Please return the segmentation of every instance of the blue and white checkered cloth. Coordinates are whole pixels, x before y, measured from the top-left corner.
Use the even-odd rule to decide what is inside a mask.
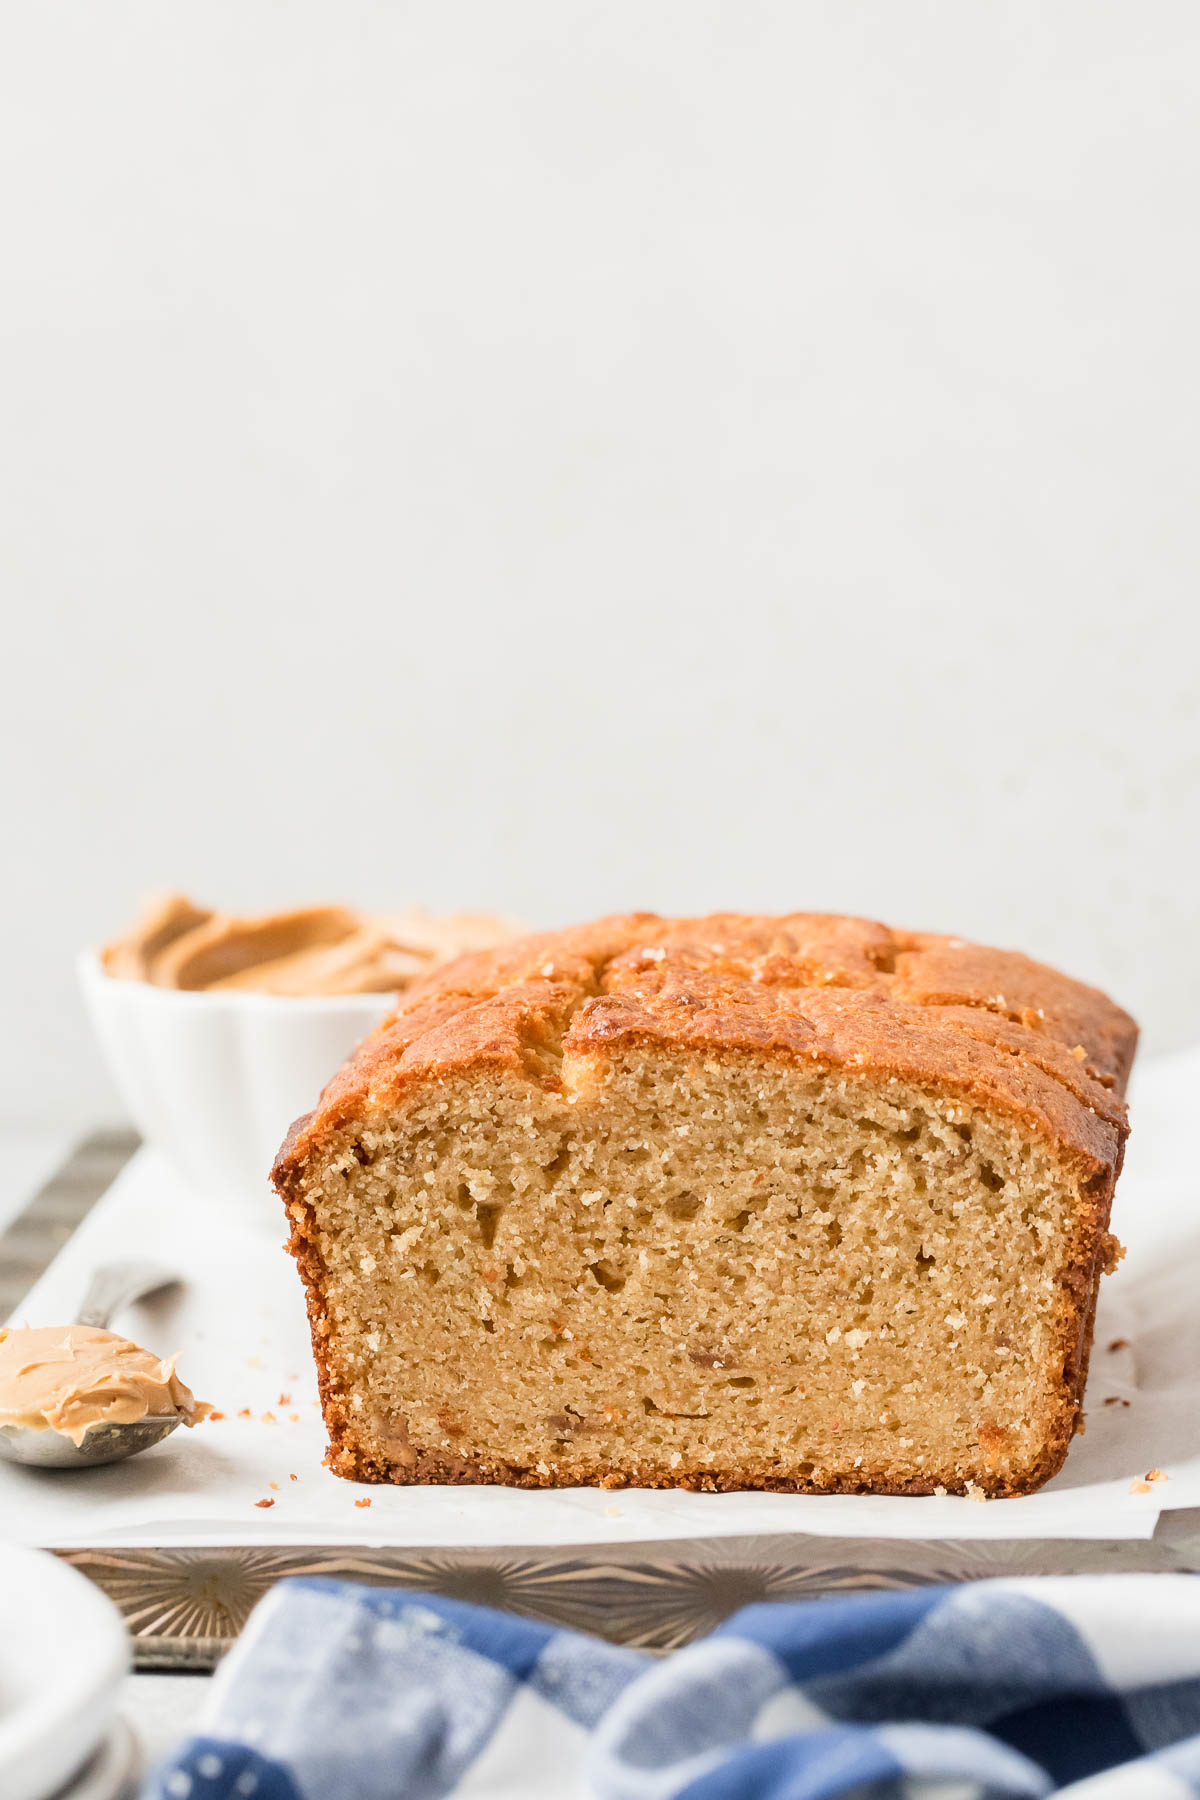
[[[261,1604],[213,1684],[203,1729],[146,1785],[145,1800],[719,1800],[819,1800],[843,1795],[1040,1796],[1067,1792],[1075,1800],[1187,1800],[1200,1795],[1200,1581],[1186,1575],[1113,1576],[993,1581],[809,1603],[749,1606],[703,1640],[664,1659],[440,1597],[312,1579],[283,1582]]]

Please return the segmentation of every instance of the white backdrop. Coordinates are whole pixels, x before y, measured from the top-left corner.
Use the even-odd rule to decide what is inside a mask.
[[[616,907],[854,910],[1023,947],[1113,989],[1161,1048],[1198,1038],[1197,391],[1200,374],[1200,10],[1189,0],[1034,2],[475,0],[53,4],[5,8],[0,59],[0,554],[3,558],[8,877],[1,888],[3,1110],[14,1120],[96,1118],[115,1108],[73,997],[71,953],[125,923],[141,890],[168,882],[240,908],[317,898],[498,907],[549,924]]]

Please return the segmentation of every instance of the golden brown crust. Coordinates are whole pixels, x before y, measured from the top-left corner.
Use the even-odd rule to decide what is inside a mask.
[[[272,1175],[285,1188],[309,1148],[333,1130],[391,1104],[412,1083],[486,1067],[526,1068],[544,1083],[553,1080],[554,1054],[584,1055],[618,1043],[650,1040],[703,1053],[759,1053],[926,1085],[1002,1111],[1098,1173],[1117,1164],[1128,1127],[1123,1095],[1138,1036],[1135,1022],[1103,994],[1014,952],[987,949],[952,937],[892,930],[872,921],[811,913],[769,918],[722,914],[686,921],[639,913],[522,939],[462,958],[417,985],[328,1085],[316,1109],[291,1128]]]
[[[399,1439],[392,1460],[380,1463],[364,1451],[344,1419],[326,1416],[331,1441],[325,1463],[336,1475],[358,1482],[399,1485],[500,1485],[531,1489],[589,1485],[612,1490],[624,1488],[667,1488],[710,1493],[752,1490],[800,1494],[872,1494],[888,1496],[927,1496],[939,1489],[962,1494],[965,1484],[956,1469],[922,1471],[918,1478],[900,1479],[884,1465],[812,1478],[781,1477],[776,1469],[757,1466],[752,1458],[745,1459],[736,1470],[670,1468],[663,1464],[644,1464],[614,1472],[608,1464],[575,1462],[565,1471],[448,1454],[444,1449],[421,1449]],[[971,1484],[984,1498],[1016,1498],[1036,1490],[1061,1469],[1076,1425],[1065,1410],[1048,1434],[1036,1465],[1017,1482],[1002,1473],[978,1475]]]
[[[326,1356],[325,1275],[302,1179],[306,1160],[341,1130],[391,1108],[408,1087],[491,1069],[521,1071],[545,1088],[558,1086],[563,1056],[586,1057],[637,1042],[687,1049],[711,1059],[763,1054],[876,1080],[895,1078],[999,1111],[1051,1144],[1079,1169],[1082,1201],[1073,1260],[1061,1276],[1063,1364],[1058,1399],[1036,1466],[1015,1479],[1003,1470],[975,1477],[978,1492],[998,1498],[1032,1491],[1060,1469],[1080,1420],[1099,1272],[1113,1252],[1106,1227],[1128,1127],[1123,1095],[1138,1036],[1135,1021],[1102,994],[1016,953],[986,949],[955,938],[897,931],[867,920],[807,914],[762,918],[723,914],[689,921],[639,914],[518,940],[449,964],[416,987],[329,1084],[314,1111],[295,1122],[277,1158],[272,1177],[291,1214],[291,1243],[305,1285],[333,1470],[358,1481],[420,1483],[677,1487],[711,1492],[750,1487],[795,1492],[926,1493],[964,1487],[958,1471],[928,1469],[916,1480],[899,1479],[885,1467],[793,1480],[746,1465],[735,1472],[646,1465],[620,1474],[575,1460],[563,1473],[453,1455],[397,1438],[394,1457],[382,1464],[362,1449]]]

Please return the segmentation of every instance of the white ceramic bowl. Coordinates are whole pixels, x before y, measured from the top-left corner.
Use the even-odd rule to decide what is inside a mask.
[[[119,1689],[129,1664],[128,1636],[118,1610],[100,1590],[71,1567],[48,1553],[0,1544],[0,1615],[0,1792],[6,1800],[45,1800],[63,1787],[94,1754],[112,1723]]]
[[[205,1194],[260,1206],[268,1202],[275,1220],[278,1206],[268,1187],[268,1172],[293,1119],[315,1106],[321,1090],[354,1047],[395,1005],[395,995],[379,994],[298,998],[229,991],[176,991],[107,975],[97,953],[88,951],[78,961],[84,999],[116,1085],[144,1140],[165,1152],[189,1185]]]

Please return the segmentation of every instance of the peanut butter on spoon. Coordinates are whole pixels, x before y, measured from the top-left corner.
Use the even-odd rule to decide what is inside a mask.
[[[0,1329],[0,1428],[57,1431],[79,1448],[88,1432],[99,1426],[132,1425],[148,1419],[175,1419],[191,1427],[207,1416],[212,1408],[197,1400],[175,1373],[175,1357],[162,1360],[127,1339],[106,1330],[77,1324],[62,1327]]]

